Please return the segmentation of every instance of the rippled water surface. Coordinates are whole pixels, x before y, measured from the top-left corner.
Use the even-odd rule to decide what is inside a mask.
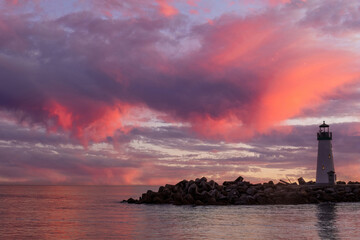
[[[0,186],[0,239],[360,239],[360,203],[353,203],[310,205],[251,206],[200,206],[140,205],[120,204],[120,200],[139,196],[148,189],[154,190],[158,187],[139,186]]]

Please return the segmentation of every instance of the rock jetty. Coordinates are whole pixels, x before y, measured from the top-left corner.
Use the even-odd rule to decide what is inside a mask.
[[[348,182],[348,184],[339,181],[336,185],[317,185],[312,182],[305,182],[303,178],[298,179],[299,184],[295,183],[290,184],[284,181],[274,184],[271,180],[267,183],[257,184],[252,184],[246,181],[240,176],[234,181],[226,181],[221,185],[212,180],[208,181],[205,177],[199,178],[190,181],[184,180],[174,185],[167,184],[159,188],[158,192],[154,192],[149,190],[138,199],[129,198],[128,200],[121,201],[133,204],[164,204],[187,205],[254,205],[277,204],[303,204],[327,202],[355,202],[360,201],[360,184],[357,182]]]

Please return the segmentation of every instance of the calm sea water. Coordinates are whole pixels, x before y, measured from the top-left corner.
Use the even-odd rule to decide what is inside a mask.
[[[0,239],[360,239],[360,203],[353,203],[310,205],[251,206],[196,206],[148,205],[134,205],[118,203],[119,201],[131,197],[137,197],[148,189],[156,190],[158,187],[142,186],[0,186]]]

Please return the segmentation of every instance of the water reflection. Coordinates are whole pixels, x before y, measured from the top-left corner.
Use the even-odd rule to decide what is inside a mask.
[[[336,204],[332,203],[327,203],[325,204],[321,204],[317,205],[317,216],[318,220],[317,224],[318,230],[318,234],[321,239],[327,239],[334,240],[339,239],[338,235],[337,222],[337,209]]]
[[[304,205],[228,206],[195,206],[153,205],[120,204],[119,201],[126,198],[139,196],[148,189],[157,190],[159,187],[141,186],[0,186],[0,239],[157,239],[270,239],[359,239],[360,233],[360,203],[341,203],[334,205]]]

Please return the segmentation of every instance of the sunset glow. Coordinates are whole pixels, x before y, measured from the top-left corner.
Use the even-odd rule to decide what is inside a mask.
[[[360,2],[353,0],[344,1],[340,4],[334,0],[231,0],[222,1],[210,0],[110,0],[98,1],[66,0],[0,1],[0,184],[145,184],[157,185],[205,176],[216,181],[231,180],[241,175],[247,180],[255,182],[303,177],[307,180],[315,180],[317,146],[316,133],[323,120],[329,123],[333,134],[334,161],[338,179],[360,181],[360,103],[360,41],[358,30]]]

